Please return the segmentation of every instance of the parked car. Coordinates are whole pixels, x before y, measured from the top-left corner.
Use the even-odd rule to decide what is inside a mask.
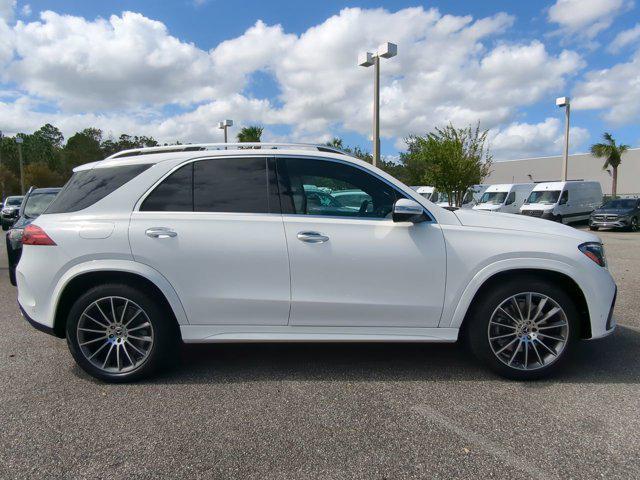
[[[260,150],[213,144],[147,148],[120,152],[104,160],[80,166],[46,211],[24,229],[22,257],[17,268],[18,301],[25,318],[36,328],[66,339],[72,355],[82,369],[99,379],[116,382],[140,379],[175,357],[173,347],[179,342],[380,342],[466,342],[478,358],[503,376],[519,379],[538,378],[557,371],[579,339],[604,337],[613,331],[616,286],[608,270],[603,246],[596,235],[540,219],[462,209],[450,211],[432,204],[408,186],[370,164],[323,147],[262,144]],[[354,210],[337,217],[330,211],[309,211],[304,185],[339,185],[341,189],[361,190],[371,197],[371,208]]]
[[[605,203],[599,208],[592,212],[589,221],[589,226],[591,230],[597,230],[600,228],[624,228],[633,231],[638,231],[640,220],[640,199],[636,198],[619,198],[610,200]]]
[[[521,206],[525,201],[534,187],[533,183],[528,184],[500,184],[488,186],[480,198],[477,204],[471,208],[475,210],[484,210],[493,212],[514,213],[518,213]]]
[[[2,206],[2,209],[0,213],[0,217],[2,228],[5,232],[15,222],[18,217],[18,213],[24,196],[8,196],[5,200]]]
[[[570,223],[588,220],[591,214],[602,202],[602,190],[599,182],[591,181],[568,181],[566,182],[547,182],[536,184],[528,199],[520,210],[522,214],[556,221],[563,223]]]
[[[59,188],[37,188],[31,187],[25,196],[19,214],[18,218],[6,235],[6,244],[8,260],[8,270],[11,283],[15,286],[16,282],[15,274],[17,265],[20,259],[22,251],[22,239],[24,228],[34,220],[45,210],[61,189]]]

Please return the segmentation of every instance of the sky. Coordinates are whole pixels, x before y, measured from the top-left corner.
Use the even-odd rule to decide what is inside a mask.
[[[98,127],[108,135],[132,134],[152,136],[162,142],[222,142],[218,121],[232,118],[231,137],[244,125],[263,125],[263,141],[324,142],[338,136],[347,144],[371,150],[373,69],[357,66],[358,54],[388,41],[398,44],[398,57],[381,60],[381,152],[391,160],[406,147],[404,139],[449,124],[459,127],[478,124],[487,131],[495,161],[562,153],[565,112],[555,106],[555,97],[571,96],[571,152],[584,152],[608,130],[621,142],[640,147],[640,7],[631,0],[482,0],[446,0],[430,2],[308,0],[304,1],[180,0],[97,1],[75,0],[0,0],[0,130],[6,135],[32,132],[47,122],[58,126],[67,137],[86,127]]]

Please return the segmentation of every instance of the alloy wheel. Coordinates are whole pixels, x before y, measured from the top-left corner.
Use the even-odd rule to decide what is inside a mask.
[[[637,217],[633,217],[631,220],[631,230],[635,232],[636,231],[638,231],[638,219]]]
[[[536,370],[547,366],[555,362],[561,355],[566,347],[569,336],[569,322],[563,309],[555,300],[543,294],[532,292],[523,292],[512,296],[504,300],[494,311],[488,324],[488,337],[490,346],[493,353],[500,361],[509,367],[521,370]]]
[[[80,350],[86,359],[93,365],[103,371],[111,373],[127,373],[140,367],[148,358],[154,344],[154,330],[147,314],[139,305],[129,299],[115,296],[101,298],[91,303],[83,312],[77,324],[77,339]]]

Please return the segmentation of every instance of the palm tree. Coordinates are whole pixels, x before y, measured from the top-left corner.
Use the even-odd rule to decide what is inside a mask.
[[[237,135],[238,142],[261,142],[261,136],[263,132],[263,127],[257,126],[248,126],[241,129]]]
[[[599,158],[605,158],[605,162],[603,166],[603,171],[610,167],[612,168],[612,198],[615,198],[617,193],[617,170],[622,160],[622,155],[630,148],[627,144],[617,145],[615,140],[611,134],[606,131],[603,135],[604,142],[593,144],[590,149],[592,155]]]

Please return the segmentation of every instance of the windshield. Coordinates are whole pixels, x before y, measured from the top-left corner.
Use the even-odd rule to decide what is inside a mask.
[[[507,196],[507,192],[485,192],[480,199],[479,203],[492,204],[497,205],[503,203]]]
[[[635,207],[637,199],[615,199],[617,200],[612,200],[605,203],[601,208],[620,209],[630,209]]]
[[[546,190],[542,191],[532,191],[526,203],[551,204],[555,204],[558,200],[561,191],[551,190]]]
[[[23,197],[8,197],[5,202],[5,206],[20,206]]]
[[[24,208],[24,215],[29,218],[34,218],[38,216],[46,209],[56,196],[57,192],[46,192],[40,193],[34,192],[29,196],[26,204]]]

